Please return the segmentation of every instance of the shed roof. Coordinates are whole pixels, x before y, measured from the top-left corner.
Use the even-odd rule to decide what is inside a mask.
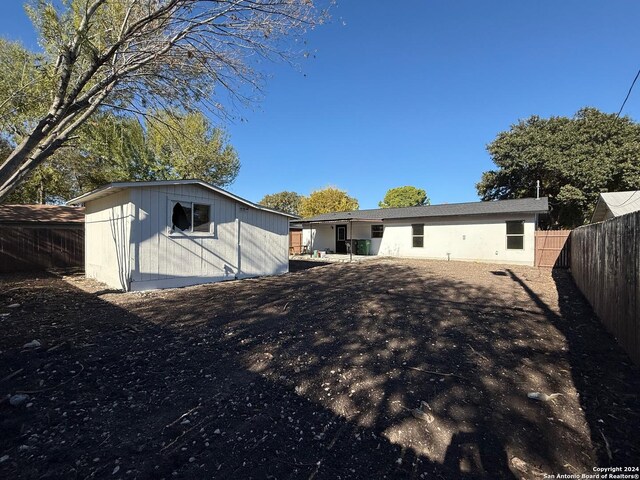
[[[334,212],[300,220],[301,223],[342,221],[352,220],[357,221],[379,221],[391,219],[456,216],[520,213],[548,213],[548,199],[544,197],[537,199],[531,198],[507,200],[486,201],[409,207],[350,211],[346,212]]]
[[[640,210],[640,189],[635,191],[613,192],[608,192],[600,193],[592,216],[591,223],[599,222],[606,219],[608,210],[615,217]]]
[[[77,205],[116,193],[123,190],[131,188],[146,188],[164,185],[195,185],[212,191],[248,206],[256,209],[285,216],[296,220],[297,216],[286,213],[259,205],[201,180],[191,179],[186,180],[170,180],[137,182],[123,182],[111,183],[77,197],[67,202],[68,205]]]
[[[26,205],[21,204],[17,205],[0,205],[0,223],[84,223],[84,208],[80,207],[75,207],[55,205]]]

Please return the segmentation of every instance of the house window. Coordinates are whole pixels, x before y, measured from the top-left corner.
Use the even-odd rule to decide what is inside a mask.
[[[171,227],[172,231],[195,232],[210,232],[211,219],[210,218],[210,205],[199,204],[188,202],[176,202],[173,203],[171,215]]]
[[[412,224],[412,246],[415,248],[424,248],[424,224]]]
[[[383,236],[384,226],[382,225],[371,225],[371,238],[382,238]]]
[[[516,249],[520,250],[524,249],[524,221],[506,221],[506,230],[507,250]]]

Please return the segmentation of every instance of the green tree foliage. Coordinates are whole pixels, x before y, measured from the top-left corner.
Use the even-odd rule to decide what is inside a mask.
[[[95,113],[109,111],[139,115],[158,110],[190,111],[197,108],[225,115],[223,105],[231,101],[245,103],[253,99],[263,83],[259,69],[265,59],[287,58],[285,40],[303,33],[322,19],[324,13],[317,10],[312,0],[63,0],[30,0],[27,10],[37,32],[42,51],[35,55],[16,44],[3,41],[0,47],[0,124],[10,123],[16,132],[2,126],[2,133],[19,134],[12,144],[13,150],[0,162],[0,201],[57,151],[76,139],[79,130]],[[191,168],[183,165],[175,168],[184,173]],[[224,143],[224,139],[211,137],[211,141]],[[196,170],[207,170],[202,163]],[[215,181],[226,182],[224,175]],[[195,162],[207,162],[202,157]]]
[[[347,192],[334,187],[326,187],[326,188],[314,191],[307,197],[303,197],[300,203],[299,213],[302,217],[306,218],[325,213],[356,210],[359,208],[358,200],[347,195]]]
[[[303,197],[295,192],[285,191],[273,194],[266,195],[260,200],[259,204],[273,209],[294,215],[299,215],[300,204]]]
[[[238,156],[235,150],[228,142],[228,136],[222,129],[213,127],[207,118],[201,112],[191,112],[183,115],[162,111],[148,118],[148,140],[149,147],[156,161],[156,177],[160,176],[167,179],[201,179],[217,186],[224,186],[233,182],[237,175],[240,167]]]
[[[40,203],[61,203],[65,200],[71,198],[76,191],[72,189],[73,181],[69,166],[71,162],[69,155],[74,154],[67,149],[61,149],[44,164],[35,169],[26,181],[8,195],[3,202],[9,204]],[[4,155],[8,155],[12,148],[8,140],[0,137],[0,158]]]
[[[222,129],[212,126],[202,113],[194,112],[183,114],[157,112],[142,122],[135,118],[107,113],[93,116],[79,132],[79,140],[59,150],[31,173],[23,184],[6,197],[5,203],[58,203],[110,182],[125,181],[141,181],[197,178],[221,187],[230,184],[238,174],[240,163],[236,151],[228,142],[227,135]],[[11,151],[6,139],[0,147],[0,152]]]
[[[11,152],[11,146],[7,140],[1,137],[0,138],[0,158],[7,155]]]
[[[21,44],[0,38],[0,131],[6,136],[21,139],[27,135],[30,129],[34,127],[34,119],[45,114],[47,106],[51,99],[47,91],[51,89],[51,82],[50,73],[44,65],[44,56],[33,53],[24,48]],[[3,151],[0,160],[6,159],[13,149],[12,147],[7,153]]]
[[[570,228],[585,223],[591,216],[598,194],[602,191],[617,191],[640,189],[640,125],[627,117],[618,118],[613,114],[607,114],[593,108],[582,108],[573,118],[553,117],[546,119],[534,116],[513,125],[509,131],[499,133],[497,137],[487,148],[497,169],[485,172],[476,187],[479,195],[485,200],[533,197],[536,192],[536,179],[541,181],[541,194],[549,197],[552,225]]]
[[[14,190],[4,199],[3,203],[12,204],[33,204],[40,203],[59,204],[79,194],[76,184],[72,164],[66,156],[73,153],[61,149],[47,161],[35,169],[19,187]]]
[[[379,208],[388,208],[407,207],[423,205],[429,205],[430,201],[426,194],[425,190],[410,186],[403,186],[390,189],[386,193],[383,201],[379,202]]]

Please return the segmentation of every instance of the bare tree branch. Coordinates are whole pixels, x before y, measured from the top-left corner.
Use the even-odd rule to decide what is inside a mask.
[[[0,201],[37,166],[69,140],[71,134],[99,109],[113,109],[128,113],[149,111],[138,107],[143,103],[164,104],[187,110],[204,106],[211,112],[224,115],[217,88],[243,103],[251,101],[246,89],[260,92],[262,77],[255,67],[257,58],[280,60],[287,58],[283,45],[285,37],[300,34],[321,21],[323,15],[310,0],[71,0],[62,4],[38,4],[41,11],[34,8],[33,13],[46,53],[45,65],[54,77],[49,106],[41,118],[33,118],[31,130],[0,166]],[[18,101],[19,90],[8,92],[8,103]]]

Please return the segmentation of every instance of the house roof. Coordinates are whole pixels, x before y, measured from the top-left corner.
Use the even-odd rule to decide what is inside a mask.
[[[346,212],[333,212],[299,220],[300,223],[343,221],[380,221],[392,219],[456,216],[500,214],[517,213],[548,213],[548,199],[544,197],[539,199],[528,198],[522,199],[487,201],[409,207],[365,210],[358,210]]]
[[[162,185],[196,185],[214,192],[248,206],[256,209],[285,216],[296,220],[298,217],[293,215],[259,205],[220,188],[200,180],[192,179],[186,180],[170,180],[137,182],[123,182],[111,183],[77,197],[67,202],[68,205],[77,205],[116,193],[123,190],[131,188],[141,188],[154,187]]]
[[[591,223],[599,222],[607,219],[607,210],[615,217],[640,210],[640,190],[635,191],[611,192],[600,193],[591,219]]]
[[[84,208],[54,205],[0,205],[0,223],[84,223]]]

